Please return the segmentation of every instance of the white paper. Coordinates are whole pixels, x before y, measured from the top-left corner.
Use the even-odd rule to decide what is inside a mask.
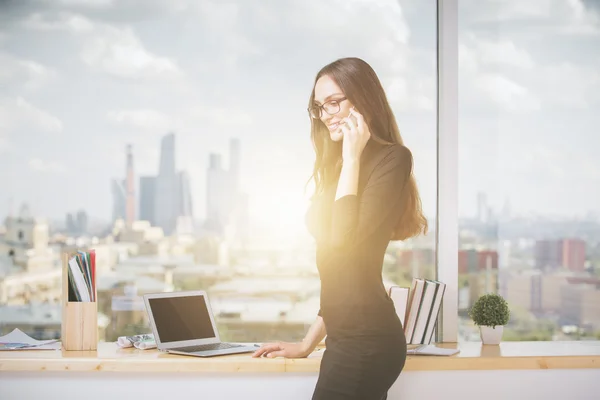
[[[71,258],[68,265],[70,269],[82,302],[90,302],[91,300],[87,285],[84,277],[81,271],[75,258]]]
[[[61,344],[59,340],[37,340],[29,336],[16,327],[11,333],[0,337],[0,350],[12,351],[15,350],[57,350],[61,349]]]
[[[141,334],[143,335],[124,336],[118,337],[117,341],[117,345],[123,348],[134,347],[138,349],[144,350],[156,348],[157,346],[156,342],[154,338],[153,334]]]
[[[408,349],[407,354],[410,355],[422,355],[443,356],[448,356],[453,355],[459,353],[460,349],[452,349],[436,347],[435,345],[422,345],[412,349]]]

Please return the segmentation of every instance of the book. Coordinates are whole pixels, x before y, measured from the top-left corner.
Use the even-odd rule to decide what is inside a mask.
[[[419,278],[413,278],[407,308],[409,313],[406,315],[405,334],[408,344],[430,344],[433,336],[446,287],[444,283],[439,281]]]
[[[408,344],[412,343],[412,339],[418,314],[420,308],[423,292],[424,280],[419,278],[413,278],[411,287],[410,292],[408,308],[408,314],[406,319],[405,330],[405,334]]]
[[[430,314],[433,306],[433,302],[437,288],[435,282],[428,280],[424,280],[424,285],[422,291],[422,295],[420,298],[420,303],[418,312],[416,318],[414,329],[410,343],[413,344],[420,344],[424,343],[425,332],[430,321]]]
[[[68,261],[68,302],[96,302],[96,276],[95,253],[93,250],[89,252],[78,251],[70,255]]]
[[[433,337],[434,331],[441,306],[444,293],[445,293],[446,285],[444,282],[435,281],[437,285],[437,290],[433,302],[433,304],[429,318],[430,321],[428,322],[426,331],[423,339],[423,343],[430,344]]]

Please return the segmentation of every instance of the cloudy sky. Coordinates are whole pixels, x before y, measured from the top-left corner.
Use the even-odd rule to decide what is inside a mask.
[[[239,136],[242,146],[242,184],[251,197],[252,215],[300,227],[306,201],[303,190],[313,162],[306,107],[315,73],[324,65],[342,56],[358,56],[372,64],[385,86],[405,141],[416,157],[415,169],[427,215],[435,215],[436,175],[435,0],[378,1],[356,0],[268,0],[259,2],[203,0],[0,0],[0,215],[6,215],[11,197],[14,210],[21,202],[29,202],[35,213],[55,219],[83,207],[94,218],[109,219],[111,210],[110,178],[124,176],[125,144],[134,144],[136,174],[153,174],[157,172],[160,137],[170,131],[176,132],[177,165],[190,173],[197,217],[204,216],[206,171],[209,152],[221,152],[227,162],[228,139]],[[573,215],[600,210],[600,139],[594,126],[600,126],[600,7],[590,0],[460,1],[460,206],[462,215],[474,215],[478,191],[484,191],[497,209],[509,198],[513,212]]]

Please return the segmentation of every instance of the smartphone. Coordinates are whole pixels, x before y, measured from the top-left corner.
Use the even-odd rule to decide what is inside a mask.
[[[349,113],[347,118],[351,120],[356,128],[358,126],[357,122],[357,119],[352,113],[351,111],[350,113]],[[353,110],[354,110],[354,108],[350,109]]]

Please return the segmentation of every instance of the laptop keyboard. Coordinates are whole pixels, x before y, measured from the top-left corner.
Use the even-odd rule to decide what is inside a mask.
[[[243,347],[242,345],[227,343],[211,343],[213,344],[208,344],[192,346],[189,346],[173,349],[174,350],[186,352],[195,352],[202,351],[217,350],[228,349],[232,348]]]

